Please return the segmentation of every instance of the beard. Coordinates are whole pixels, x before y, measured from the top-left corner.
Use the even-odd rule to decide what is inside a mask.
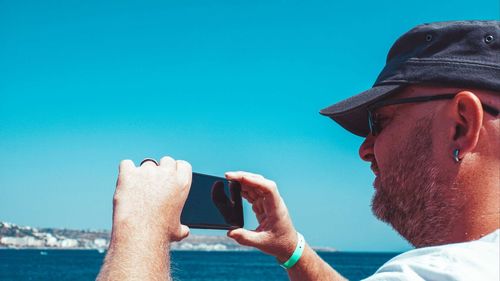
[[[411,133],[407,138],[402,140],[401,151],[394,150],[389,159],[390,166],[381,171],[374,184],[376,189],[372,202],[373,213],[381,220],[388,223],[405,238],[416,247],[444,244],[446,239],[452,231],[453,224],[460,208],[459,199],[460,194],[457,190],[456,185],[446,178],[436,161],[433,160],[431,131],[432,117],[427,117],[417,121]]]

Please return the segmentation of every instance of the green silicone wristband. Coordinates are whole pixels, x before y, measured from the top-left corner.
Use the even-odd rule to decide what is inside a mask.
[[[297,245],[292,255],[287,261],[279,265],[286,269],[290,269],[292,267],[298,262],[302,255],[305,245],[305,240],[303,236],[303,235],[298,232],[297,231],[298,241]]]

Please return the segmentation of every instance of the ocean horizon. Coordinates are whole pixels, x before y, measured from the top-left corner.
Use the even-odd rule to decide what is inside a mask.
[[[289,280],[285,271],[279,266],[274,258],[258,251],[189,251],[177,250],[171,252],[171,272],[174,280],[190,281],[211,280],[227,281],[232,280],[250,281],[263,280]],[[39,280],[43,281],[54,280],[95,280],[101,266],[105,254],[96,250],[68,249],[5,249],[0,249],[0,280]],[[351,280],[359,280],[367,277],[374,273],[381,265],[400,253],[388,252],[321,252],[317,253],[329,264],[345,277]]]

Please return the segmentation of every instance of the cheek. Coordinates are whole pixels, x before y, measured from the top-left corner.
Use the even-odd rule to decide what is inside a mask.
[[[381,160],[387,157],[387,155],[391,154],[393,150],[397,145],[399,141],[400,137],[393,134],[388,130],[384,130],[378,137],[377,135],[377,139],[374,145],[374,152],[377,159],[377,160]]]
[[[384,168],[390,167],[395,162],[396,158],[403,157],[405,154],[403,150],[406,146],[409,130],[401,130],[403,129],[396,130],[393,128],[385,130],[378,136],[376,141],[374,145],[374,152],[377,163],[380,170],[384,173]]]
[[[452,155],[453,151],[456,147],[455,148],[455,143],[453,140],[453,136],[454,132],[448,128],[444,126],[438,126],[431,128],[428,133],[431,140],[432,146],[427,149],[432,150],[432,155],[437,159],[452,159]]]

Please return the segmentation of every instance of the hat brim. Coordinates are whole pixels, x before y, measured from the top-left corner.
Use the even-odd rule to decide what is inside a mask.
[[[376,101],[378,101],[400,89],[407,85],[401,84],[391,84],[389,85],[381,85],[373,87],[370,89],[359,94],[339,102],[321,110],[320,114],[330,117],[332,119],[344,128],[354,134],[365,138],[369,134],[368,115],[367,107]]]

